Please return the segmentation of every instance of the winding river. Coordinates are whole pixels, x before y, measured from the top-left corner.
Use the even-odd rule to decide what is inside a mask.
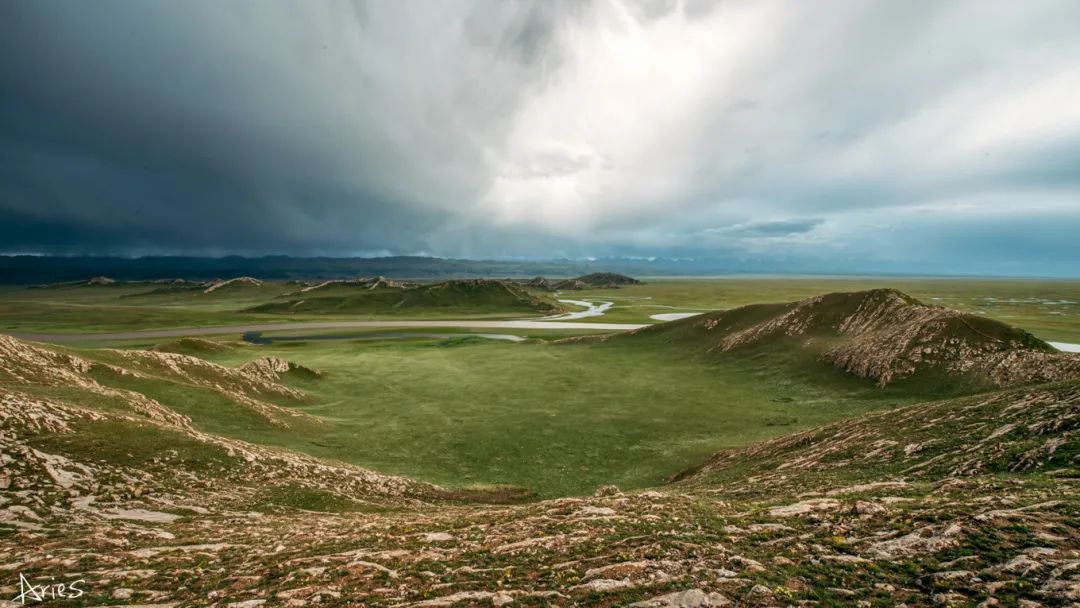
[[[601,301],[597,302],[582,300],[560,299],[557,302],[585,307],[585,310],[544,317],[541,319],[551,321],[558,321],[571,320],[601,316],[609,309],[613,306],[613,302],[607,301]]]
[[[575,320],[603,316],[614,304],[609,301],[564,300],[559,302],[586,307],[584,310],[545,317],[534,320],[445,320],[317,321],[274,323],[81,334],[53,334],[10,331],[0,332],[19,339],[55,343],[172,338],[229,334],[242,334],[244,340],[254,344],[267,344],[280,341],[397,339],[421,337],[430,338],[475,337],[516,342],[526,340],[522,336],[504,333],[460,333],[438,332],[426,333],[390,332],[361,335],[323,335],[262,337],[262,332],[277,331],[351,329],[431,329],[566,330],[627,331],[645,327],[649,324],[582,322]],[[673,312],[650,315],[650,319],[662,322],[672,321],[702,314],[698,312]],[[1062,352],[1080,353],[1080,343],[1048,342],[1051,346]]]

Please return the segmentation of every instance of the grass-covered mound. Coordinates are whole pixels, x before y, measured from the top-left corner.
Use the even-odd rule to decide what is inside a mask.
[[[643,282],[628,276],[615,273],[603,272],[598,273],[593,273],[570,279],[559,282],[554,285],[554,289],[561,290],[606,289],[613,289],[631,285],[639,285]]]
[[[709,313],[646,328],[611,341],[649,341],[666,343],[714,356],[736,356],[743,351],[771,344],[799,350],[812,357],[884,386],[900,381],[929,382],[960,387],[1005,386],[1080,377],[1080,357],[1059,352],[1026,331],[985,317],[925,304],[894,289],[877,289],[860,292],[826,294],[787,304],[754,305]]]
[[[553,299],[532,293],[523,287],[510,281],[476,279],[472,280],[452,280],[429,285],[409,286],[395,284],[372,287],[365,284],[336,283],[304,293],[293,293],[283,299],[249,308],[248,312],[271,313],[344,314],[416,314],[453,312],[472,315],[487,314],[554,313],[563,310]]]
[[[198,338],[188,337],[159,343],[153,346],[148,350],[159,352],[165,352],[196,356],[205,356],[227,352],[235,348],[233,345],[223,342]]]

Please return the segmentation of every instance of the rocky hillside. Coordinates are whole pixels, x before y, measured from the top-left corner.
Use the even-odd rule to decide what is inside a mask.
[[[401,289],[414,286],[413,284],[392,280],[382,276],[351,279],[335,279],[311,283],[303,283],[301,289],[294,293],[320,295],[325,292],[338,291],[346,292],[348,288],[372,290],[379,289]]]
[[[1066,382],[928,403],[867,416],[716,455],[674,484],[626,494],[613,487],[598,488],[595,495],[508,506],[483,505],[423,484],[199,432],[186,418],[144,395],[99,384],[94,377],[109,365],[136,375],[162,372],[180,382],[211,382],[255,400],[275,391],[273,380],[288,364],[267,360],[240,371],[163,353],[103,354],[111,363],[4,338],[0,344],[0,560],[6,569],[43,582],[60,574],[85,581],[85,605],[225,606],[637,606],[1069,606],[1080,600],[1080,382]],[[6,598],[19,591],[4,579]]]
[[[554,289],[559,290],[608,289],[614,289],[629,285],[634,285],[641,284],[641,281],[628,276],[615,273],[608,273],[593,273],[559,282],[554,285]]]
[[[510,281],[482,279],[445,281],[433,284],[409,286],[384,284],[380,287],[343,291],[340,285],[329,284],[306,293],[292,293],[276,301],[250,308],[249,312],[347,314],[358,313],[381,314],[398,314],[418,311],[458,312],[462,314],[539,313],[549,314],[563,310],[554,300],[531,293],[522,286]]]
[[[261,287],[264,283],[257,279],[250,277],[237,277],[229,279],[211,281],[203,290],[203,294],[209,294],[221,290],[246,287]]]
[[[876,414],[872,414],[764,442],[748,448],[718,452],[698,468],[674,476],[685,484],[739,486],[754,494],[786,493],[828,488],[837,484],[839,475],[846,482],[872,482],[888,476],[902,477],[910,481],[1020,473],[1038,470],[1062,471],[1080,465],[1080,381],[1070,381],[919,404]]]
[[[42,530],[60,530],[81,525],[114,527],[118,533],[136,523],[171,523],[186,514],[206,514],[215,509],[242,508],[267,492],[290,493],[346,505],[397,504],[425,495],[438,495],[438,488],[340,463],[322,461],[300,454],[261,446],[200,431],[190,417],[135,389],[151,382],[171,382],[176,388],[201,387],[221,395],[232,407],[259,416],[278,426],[315,422],[293,409],[276,404],[305,396],[275,380],[296,367],[276,359],[257,360],[241,369],[227,368],[191,356],[149,351],[101,351],[92,359],[0,336],[0,517],[0,540],[16,531],[39,537]],[[151,535],[160,539],[169,537],[156,531]]]
[[[522,283],[526,286],[545,291],[552,291],[554,288],[551,282],[543,276],[538,276]]]
[[[667,341],[717,355],[763,344],[780,343],[804,350],[845,371],[876,381],[881,387],[911,377],[960,378],[976,384],[1000,387],[1080,377],[1080,356],[1061,353],[1025,331],[983,317],[923,303],[894,289],[878,289],[864,292],[827,294],[788,304],[754,305],[696,316],[639,330],[634,335]]]
[[[38,285],[31,285],[30,288],[35,289],[51,289],[71,287],[82,287],[105,286],[118,284],[116,280],[105,276],[96,276],[85,280],[54,283]]]

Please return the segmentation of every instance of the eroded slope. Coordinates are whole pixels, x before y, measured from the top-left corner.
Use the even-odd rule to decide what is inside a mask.
[[[1073,381],[922,404],[842,422],[716,456],[674,486],[630,494],[602,487],[593,496],[502,507],[431,502],[446,497],[429,487],[351,467],[198,433],[179,418],[143,416],[152,404],[130,402],[118,411],[96,408],[93,384],[65,400],[22,395],[35,382],[74,382],[86,375],[81,358],[17,343],[7,345],[0,410],[0,459],[3,463],[0,550],[5,566],[42,581],[59,572],[85,579],[90,604],[125,604],[277,606],[623,605],[641,602],[640,606],[1067,605],[1080,599],[1080,534],[1078,530],[1080,383]],[[92,436],[137,439],[111,450],[112,442],[84,443]]]
[[[861,292],[827,294],[788,304],[755,305],[706,314],[645,328],[633,333],[638,337],[663,340],[714,355],[736,352],[753,346],[782,343],[785,347],[798,348],[845,371],[874,381],[881,387],[910,378],[927,378],[997,387],[1080,378],[1080,355],[1061,353],[1025,331],[980,316],[924,304],[896,290],[878,289]]]

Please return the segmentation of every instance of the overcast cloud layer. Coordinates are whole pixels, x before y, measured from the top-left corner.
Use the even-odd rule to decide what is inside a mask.
[[[12,0],[0,5],[0,252],[372,255],[401,252],[470,257],[650,256],[706,258],[814,262],[818,268],[1077,275],[1080,269],[1080,3],[1069,1],[753,2],[749,1],[439,2],[186,1],[182,2]]]

